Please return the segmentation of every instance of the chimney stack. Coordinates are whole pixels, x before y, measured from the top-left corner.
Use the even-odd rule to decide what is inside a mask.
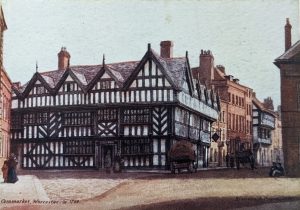
[[[269,109],[274,111],[273,101],[271,97],[267,97],[266,100],[265,98],[263,103],[265,108]]]
[[[209,85],[213,79],[214,81],[214,58],[210,50],[204,51],[206,50],[201,50],[200,59],[200,70],[199,74],[202,75],[203,79],[208,82]]]
[[[172,58],[173,56],[173,42],[171,41],[161,41],[160,45],[161,47],[161,52],[160,56],[163,58]]]
[[[285,51],[287,51],[291,46],[291,29],[292,27],[289,21],[289,18],[286,18],[285,33]]]
[[[62,47],[60,52],[58,54],[58,70],[65,70],[69,67],[70,61],[70,57],[71,57],[69,53],[66,48],[67,47]]]

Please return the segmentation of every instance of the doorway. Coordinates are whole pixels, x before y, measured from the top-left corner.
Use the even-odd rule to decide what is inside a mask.
[[[97,168],[102,169],[109,167],[112,167],[114,163],[117,150],[116,152],[116,150],[117,148],[115,144],[100,144],[96,146],[97,150],[96,151]]]

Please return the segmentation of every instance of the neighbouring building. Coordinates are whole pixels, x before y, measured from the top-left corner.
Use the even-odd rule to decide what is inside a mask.
[[[199,67],[194,68],[192,69],[194,78],[213,90],[219,94],[220,100],[220,113],[218,121],[213,124],[213,132],[218,134],[219,138],[211,144],[209,157],[213,166],[223,166],[225,163],[225,157],[227,153],[234,155],[238,151],[246,149],[252,149],[252,89],[240,84],[239,83],[239,79],[235,78],[231,75],[227,75],[225,71],[225,67],[221,65],[214,66],[214,57],[210,51],[205,51],[201,50]]]
[[[274,111],[273,103],[270,97],[264,100],[264,103],[260,102],[256,97],[254,92],[253,95],[253,149],[256,160],[256,163],[260,166],[271,166],[273,161],[276,161],[274,155],[274,144],[277,148],[279,141],[279,137],[276,132],[277,125],[278,121],[278,115]]]
[[[3,12],[1,5],[1,1],[0,3],[0,158],[6,158],[9,156],[10,150],[10,119],[11,97],[11,82],[4,68],[3,61],[3,42],[4,32],[7,28]]]
[[[13,125],[11,130],[12,134],[12,142],[19,157],[21,166],[26,169],[81,168],[104,168],[109,163],[113,163],[115,158],[120,155],[123,160],[125,168],[168,169],[169,165],[168,151],[176,141],[187,140],[193,143],[197,158],[197,167],[206,167],[208,159],[208,150],[210,146],[211,124],[218,119],[219,111],[219,100],[216,93],[202,85],[193,81],[187,53],[184,57],[173,57],[173,42],[164,40],[161,44],[161,54],[159,55],[151,49],[150,43],[147,51],[140,61],[134,61],[106,64],[104,58],[100,65],[86,65],[74,66],[70,65],[70,55],[64,46],[58,54],[58,70],[43,72],[36,72],[27,84],[14,83],[13,88],[12,115]]]
[[[291,29],[292,27],[287,18],[285,28],[285,51],[282,55],[275,59],[274,64],[280,69],[281,85],[281,108],[282,130],[282,143],[284,155],[284,164],[287,175],[292,176],[300,176],[300,41],[298,41],[292,46],[291,33]]]
[[[275,129],[273,133],[272,134],[274,137],[272,144],[273,152],[273,162],[277,162],[284,163],[283,151],[282,142],[282,131],[281,114],[281,106],[278,106],[276,113],[275,124]]]

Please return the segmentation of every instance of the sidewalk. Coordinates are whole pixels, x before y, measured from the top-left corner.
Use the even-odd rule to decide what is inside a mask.
[[[9,207],[27,204],[29,203],[33,204],[40,201],[49,201],[49,199],[42,185],[36,176],[28,175],[18,175],[19,181],[14,184],[8,183],[4,183],[2,178],[2,174],[1,173],[0,186],[0,209],[4,208],[5,207]]]

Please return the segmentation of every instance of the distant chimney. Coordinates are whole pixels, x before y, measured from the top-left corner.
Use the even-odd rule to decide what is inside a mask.
[[[69,53],[66,48],[67,47],[62,47],[60,52],[58,54],[58,69],[61,70],[65,70],[69,67],[70,61],[70,57],[71,57]]]
[[[171,41],[162,41],[160,44],[161,48],[161,52],[160,56],[163,58],[172,58],[173,56],[173,42]]]
[[[291,29],[292,27],[289,21],[289,18],[286,19],[285,32],[285,51],[287,51],[291,46]]]
[[[272,110],[274,110],[273,101],[271,97],[266,97],[268,98],[264,99],[264,103],[263,103],[265,108]]]
[[[210,84],[213,79],[214,81],[214,58],[210,50],[207,51],[201,50],[200,59],[200,71],[199,73],[203,75],[202,77]]]
[[[13,84],[14,88],[15,86],[18,90],[21,86],[21,82],[14,82]]]

